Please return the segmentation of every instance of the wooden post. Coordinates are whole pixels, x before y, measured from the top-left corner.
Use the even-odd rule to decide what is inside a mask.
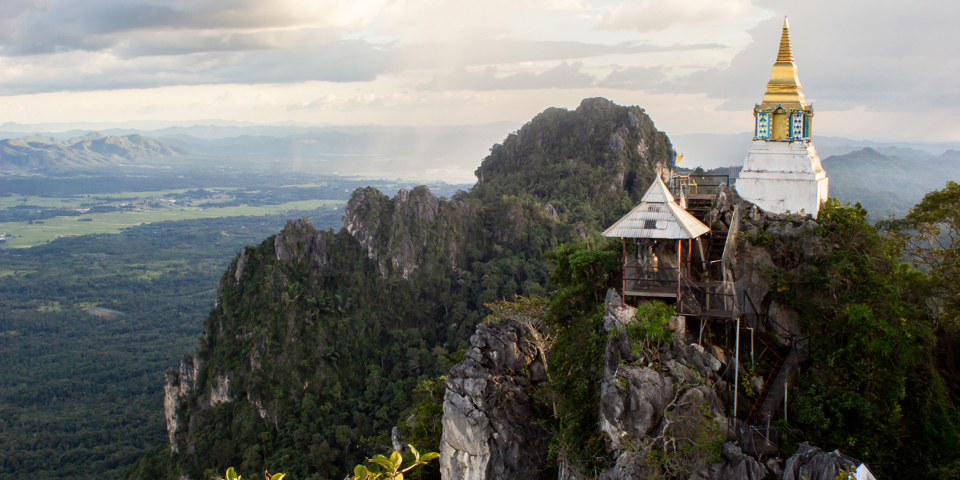
[[[623,260],[624,262],[622,280],[622,306],[626,306],[626,295],[627,273],[628,263],[627,259],[626,242],[626,238],[622,236],[623,254]]]
[[[639,250],[640,246],[637,238],[633,238],[633,243],[635,252],[634,253],[634,259],[636,267],[636,273],[637,283],[642,277],[641,266],[639,262]]]
[[[682,240],[677,240],[677,266],[678,274],[677,297],[677,314],[681,313],[681,274],[682,254],[681,252]]]

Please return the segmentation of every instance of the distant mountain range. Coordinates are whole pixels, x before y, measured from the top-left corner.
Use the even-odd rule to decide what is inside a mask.
[[[355,175],[473,183],[476,167],[492,146],[500,142],[519,125],[504,123],[434,127],[281,125],[219,125],[169,126],[153,131],[113,128],[99,132],[79,130],[22,137],[30,125],[0,124],[0,149],[0,174],[35,173],[66,173],[124,165],[145,166],[176,164],[181,166],[220,165],[257,171],[306,171],[322,174]],[[882,143],[834,137],[817,137],[814,141],[830,180],[830,194],[848,202],[860,201],[876,219],[903,214],[927,192],[942,188],[947,180],[960,180],[960,143]],[[680,166],[709,168],[741,165],[752,139],[750,133],[725,135],[715,134],[678,135],[669,137],[676,150],[685,154]]]
[[[97,133],[127,138],[136,135],[147,136],[188,158],[203,159],[196,164],[223,164],[231,167],[261,171],[307,171],[324,174],[358,175],[391,178],[397,177],[422,180],[441,180],[455,182],[473,182],[473,173],[492,145],[502,141],[511,132],[519,128],[518,124],[501,122],[491,124],[430,127],[381,126],[219,125],[171,126],[152,131],[112,128]],[[48,142],[70,143],[76,135],[87,133],[83,130],[72,130],[65,132],[43,132],[42,139]],[[29,126],[8,124],[0,125],[0,138],[22,137]],[[62,169],[53,153],[39,157],[33,169],[47,161],[52,169]]]
[[[140,164],[159,159],[178,158],[184,156],[184,151],[156,140],[136,134],[123,136],[107,136],[95,132],[64,140],[37,135],[16,139],[7,139],[0,141],[0,174],[33,173],[57,173],[92,170],[127,164]]]
[[[752,142],[752,132],[734,134],[686,134],[669,136],[674,148],[683,155],[681,166],[691,168],[699,166],[705,169],[742,165],[747,152]],[[893,156],[903,159],[917,159],[940,155],[949,150],[960,150],[960,142],[931,142],[927,143],[909,142],[901,142],[887,143],[826,136],[816,136],[813,141],[821,160],[836,155],[842,155],[870,147],[882,155]]]
[[[830,195],[846,202],[860,202],[868,211],[872,219],[883,219],[890,215],[902,216],[926,194],[933,190],[942,189],[949,180],[960,182],[960,151],[949,150],[937,156],[913,149],[890,147],[882,149],[867,148],[841,155],[834,155],[821,161],[830,179]]]

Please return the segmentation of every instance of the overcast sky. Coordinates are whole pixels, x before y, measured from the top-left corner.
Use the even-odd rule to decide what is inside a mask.
[[[218,119],[264,123],[291,121],[315,123],[407,125],[476,124],[500,121],[522,123],[549,106],[573,108],[585,97],[604,96],[618,103],[641,105],[667,134],[744,132],[752,129],[752,108],[761,98],[777,49],[784,14],[789,16],[793,49],[806,99],[815,105],[815,134],[884,141],[960,141],[960,54],[960,1],[810,0],[652,0],[616,2],[561,0],[0,0],[0,123],[113,122],[152,120],[191,121]]]

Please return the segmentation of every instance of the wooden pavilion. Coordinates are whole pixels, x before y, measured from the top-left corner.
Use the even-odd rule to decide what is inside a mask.
[[[658,175],[641,199],[641,203],[601,234],[605,237],[620,237],[623,242],[623,296],[649,297],[676,298],[679,310],[683,284],[691,282],[690,266],[693,249],[693,241],[710,232],[710,228],[678,205],[673,196]],[[633,251],[632,259],[628,249],[627,239],[632,241]],[[698,240],[700,259],[704,258],[702,245]],[[684,239],[687,245],[685,262],[683,249]]]

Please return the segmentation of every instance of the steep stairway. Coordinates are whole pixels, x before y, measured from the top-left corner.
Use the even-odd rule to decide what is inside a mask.
[[[706,216],[707,214],[713,206],[716,195],[710,194],[690,194],[685,197],[686,201],[686,210],[701,221],[705,221]]]

